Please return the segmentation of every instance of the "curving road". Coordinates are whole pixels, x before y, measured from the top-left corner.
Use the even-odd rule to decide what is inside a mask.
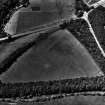
[[[0,57],[1,57],[0,62],[0,68],[1,72],[0,70],[1,73],[7,70],[18,57],[29,48],[36,43],[36,40],[39,35],[42,36],[40,35],[44,36],[43,35],[42,33],[46,33],[45,32],[50,30],[50,33],[54,33],[55,31],[59,30],[58,23],[56,26],[54,23],[54,26],[48,26],[41,29],[40,30],[40,26],[38,30],[33,30],[32,32],[32,30],[25,33],[19,34],[12,36],[12,39],[15,39],[16,37],[17,40],[10,43],[9,44],[8,46],[7,44],[9,43],[4,43],[7,45],[6,46],[4,45],[3,51],[2,48],[1,46]],[[105,57],[105,53],[97,37],[91,24],[88,18],[88,16],[90,13],[91,12],[87,13],[85,12],[82,18],[80,19],[84,19],[88,24],[89,29],[91,33],[91,37],[93,38],[95,43],[96,43],[97,47],[100,51],[102,56]],[[1,42],[8,41],[8,37],[6,37],[1,39],[0,40]],[[95,58],[96,62],[101,63],[98,61],[99,59],[100,61],[99,57],[97,61],[97,58],[96,60]],[[52,49],[53,43],[52,45],[49,49]],[[103,74],[99,71],[102,76]],[[93,11],[92,9],[91,13]],[[85,38],[84,42],[86,40]],[[95,55],[94,55],[95,57],[97,56]],[[27,37],[22,37],[25,36]],[[103,61],[104,63],[104,60]]]
[[[90,22],[88,18],[89,13],[90,13],[94,10],[92,10],[88,12],[84,12],[83,18],[82,16],[81,18],[85,20],[88,24],[89,29],[94,38],[95,42],[96,40],[97,45],[101,52],[104,57],[105,57],[105,53],[100,43],[98,38],[97,37],[95,33],[97,32],[94,32],[93,28],[95,27],[92,27]],[[97,31],[98,31],[98,29],[94,30]]]

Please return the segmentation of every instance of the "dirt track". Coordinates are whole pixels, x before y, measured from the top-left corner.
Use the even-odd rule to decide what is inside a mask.
[[[96,36],[99,41],[101,45],[105,52],[105,42],[104,44],[105,40],[105,31],[104,27],[105,23],[105,8],[101,6],[99,6],[99,7],[93,10],[89,15],[89,20],[94,31]]]

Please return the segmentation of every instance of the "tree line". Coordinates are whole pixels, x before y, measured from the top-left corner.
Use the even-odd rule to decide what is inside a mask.
[[[99,76],[95,77],[90,77],[92,78],[84,77],[72,79],[57,80],[49,81],[30,82],[25,82],[27,83],[22,82],[14,83],[6,83],[0,82],[0,98],[9,98],[24,97],[24,98],[38,96],[46,95],[59,94],[68,93],[66,94],[78,92],[96,91],[105,91],[105,77],[103,76]]]

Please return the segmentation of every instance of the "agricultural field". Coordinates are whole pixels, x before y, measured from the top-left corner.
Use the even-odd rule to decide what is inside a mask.
[[[79,77],[84,76],[90,76],[88,77],[101,75],[103,74],[100,69],[96,64],[87,51],[80,43],[69,31],[65,30],[61,30],[59,31],[52,33],[54,34],[49,34],[48,37],[41,40],[41,39],[29,50],[14,63],[9,70],[0,76],[0,79],[3,81],[7,82],[26,81],[32,81],[47,80],[66,79]]]

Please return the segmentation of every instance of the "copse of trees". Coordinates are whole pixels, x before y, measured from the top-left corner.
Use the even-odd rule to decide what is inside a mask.
[[[15,10],[16,11],[19,7],[20,6],[27,7],[29,3],[29,0],[0,0],[0,33],[3,34],[5,33],[3,31],[5,30],[3,30],[6,24],[9,20],[13,14]]]
[[[21,97],[29,97],[45,95],[59,94],[68,93],[82,92],[93,91],[105,91],[105,77],[101,76],[96,76],[98,77],[90,77],[92,78],[84,77],[72,79],[57,80],[51,81],[43,81],[35,82],[19,83],[2,83],[1,81],[0,92],[0,98],[10,98],[14,97],[12,98]]]

